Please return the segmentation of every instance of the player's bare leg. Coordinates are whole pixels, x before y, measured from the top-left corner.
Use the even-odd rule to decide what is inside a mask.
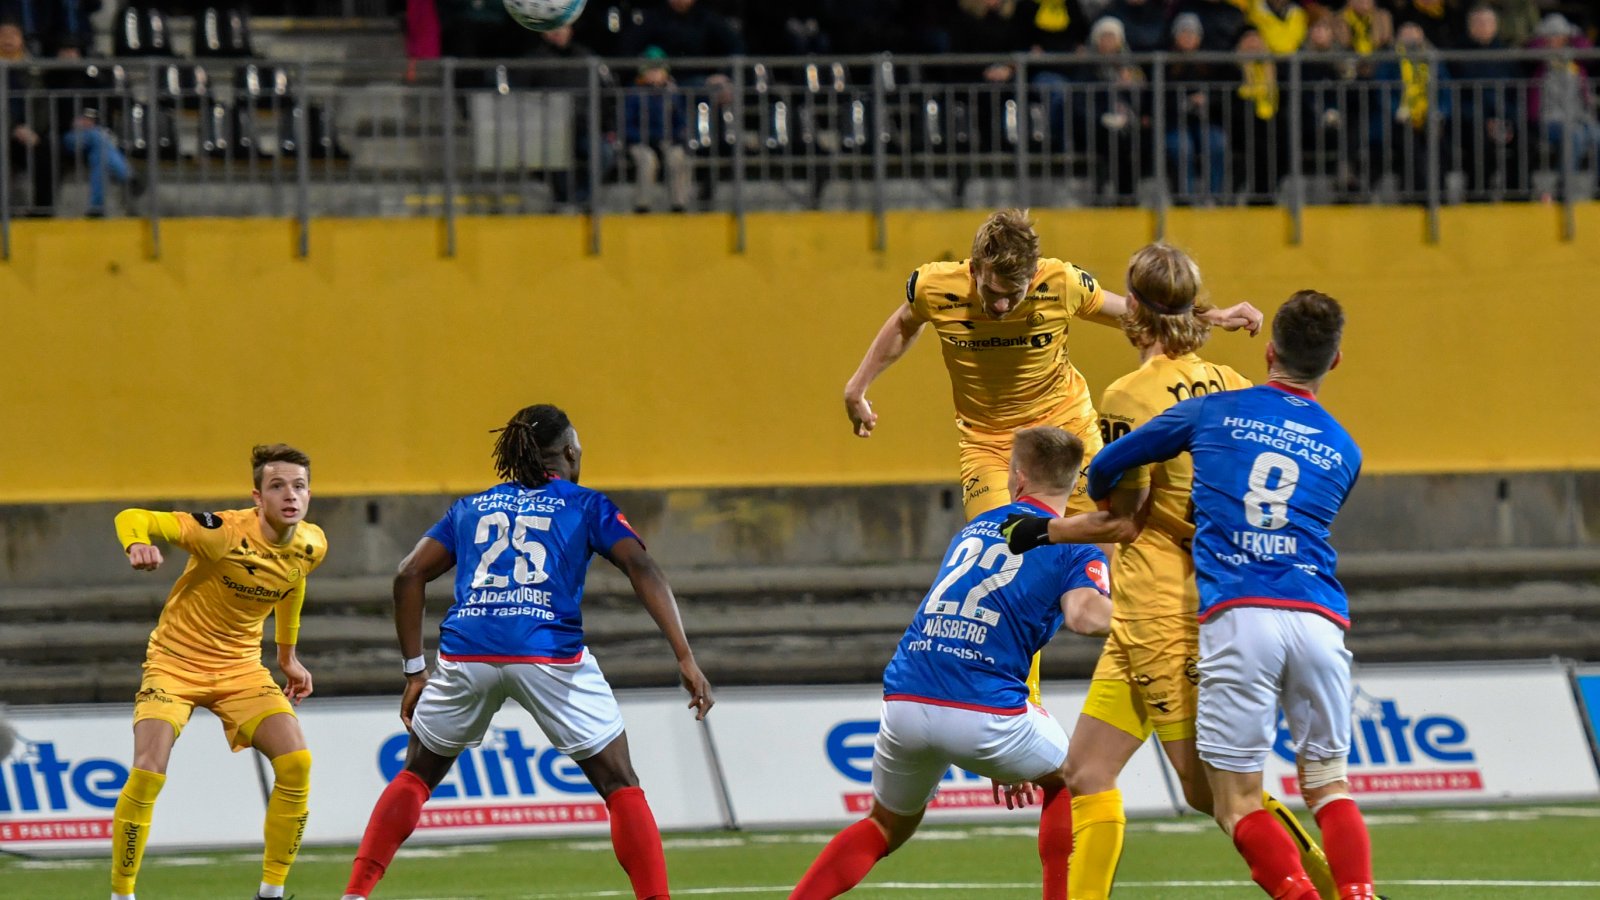
[[[923,817],[925,809],[910,815],[895,813],[875,801],[868,816],[838,833],[813,862],[790,896],[790,900],[828,900],[848,891],[861,881],[878,861],[903,845],[916,831]]]
[[[1318,900],[1318,892],[1300,863],[1298,847],[1275,816],[1263,806],[1262,771],[1241,772],[1227,771],[1206,763],[1206,770],[1213,797],[1215,821],[1233,838],[1234,845],[1249,865],[1252,878],[1273,900]]]
[[[153,814],[154,803],[165,781],[165,774],[178,731],[169,721],[151,718],[133,723],[134,745],[133,766],[118,799],[114,812],[112,838],[112,900],[132,900]]]
[[[613,848],[619,862],[628,876],[636,897],[640,899],[668,897],[668,879],[659,830],[631,762],[626,734],[622,733],[595,755],[576,762],[579,767],[606,803],[610,820]]]
[[[343,900],[366,900],[384,875],[398,849],[416,828],[424,804],[455,763],[455,757],[436,754],[425,748],[414,735],[409,740],[405,767],[384,790],[374,808],[360,844]]]
[[[297,718],[287,713],[270,714],[258,724],[251,736],[252,746],[268,760],[274,772],[273,786],[269,797],[263,829],[264,841],[263,872],[257,900],[274,900],[283,896],[288,873],[297,855],[306,826],[310,781],[311,756]]]
[[[1302,795],[1322,830],[1332,877],[1337,886],[1339,900],[1372,900],[1375,896],[1372,871],[1370,839],[1364,820],[1350,793],[1350,784],[1344,776],[1345,759],[1328,761],[1301,761],[1298,772]]]

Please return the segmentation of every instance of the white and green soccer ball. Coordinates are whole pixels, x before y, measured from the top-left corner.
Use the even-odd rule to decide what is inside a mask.
[[[551,31],[574,23],[584,9],[586,0],[503,0],[504,7],[512,19],[525,28],[539,32]]]

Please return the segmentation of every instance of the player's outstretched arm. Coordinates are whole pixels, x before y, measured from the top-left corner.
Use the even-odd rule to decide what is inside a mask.
[[[1258,334],[1264,321],[1264,316],[1261,311],[1248,302],[1242,302],[1226,308],[1215,308],[1199,313],[1199,317],[1218,327],[1228,331],[1244,329],[1251,335]],[[1098,309],[1084,314],[1084,318],[1097,323],[1120,328],[1122,319],[1127,313],[1132,302],[1129,298],[1101,289],[1101,303]]]
[[[906,304],[899,307],[890,315],[874,338],[857,370],[847,382],[844,393],[845,408],[857,436],[868,437],[876,424],[877,417],[866,397],[866,392],[875,379],[892,364],[902,357],[914,342],[922,326],[910,305]]]
[[[1186,450],[1193,435],[1199,408],[1205,397],[1182,401],[1125,435],[1109,443],[1092,460],[1087,473],[1087,494],[1097,502],[1110,496],[1128,470],[1173,458]]]
[[[1049,544],[1073,543],[1096,544],[1124,544],[1133,542],[1142,531],[1149,514],[1149,489],[1146,485],[1138,488],[1116,488],[1108,499],[1100,501],[1100,509],[1094,512],[1055,518],[1017,514],[1008,517],[1002,525],[1002,534],[1006,536],[1009,550],[1014,553],[1021,553]]]
[[[442,543],[424,536],[400,564],[393,582],[394,619],[397,637],[403,660],[412,660],[423,655],[423,641],[422,634],[426,584],[448,572],[455,564],[454,555]],[[427,669],[407,675],[401,706],[401,718],[408,730],[411,726],[411,717],[427,679]]]
[[[1228,331],[1245,330],[1253,336],[1258,334],[1264,321],[1264,314],[1249,302],[1242,302],[1226,308],[1212,309],[1200,313],[1200,317],[1215,326]]]
[[[696,662],[683,628],[678,608],[672,590],[660,568],[638,540],[626,537],[612,546],[608,559],[627,575],[636,594],[671,646],[678,663],[681,684],[691,695],[690,708],[696,710],[696,720],[702,720],[714,704],[711,686]]]
[[[1100,304],[1096,309],[1080,311],[1080,315],[1089,321],[1120,329],[1122,320],[1129,310],[1130,300],[1125,296],[1106,290],[1102,286],[1100,290]]]
[[[138,570],[153,571],[163,563],[163,554],[152,542],[152,536],[158,536],[168,543],[178,543],[181,535],[181,526],[176,514],[135,508],[121,510],[115,517],[114,522],[118,538],[133,568]]]
[[[1077,588],[1064,593],[1060,601],[1064,616],[1064,626],[1079,634],[1095,637],[1103,637],[1109,633],[1112,614],[1112,602],[1110,597],[1094,588]]]

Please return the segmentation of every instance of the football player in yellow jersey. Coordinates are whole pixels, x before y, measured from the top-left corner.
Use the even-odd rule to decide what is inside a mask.
[[[1040,256],[1039,239],[1025,211],[1005,208],[990,215],[976,233],[969,261],[928,263],[914,271],[907,282],[906,302],[888,317],[844,391],[845,408],[857,435],[868,438],[879,420],[865,394],[873,381],[908,350],[925,325],[934,326],[951,380],[958,430],[964,511],[968,519],[1008,503],[1007,481],[1014,430],[1052,424],[1078,436],[1085,446],[1085,468],[1103,443],[1087,383],[1069,360],[1066,337],[1073,317],[1117,328],[1129,310],[1128,298],[1104,290],[1092,275],[1072,264]],[[1261,327],[1262,313],[1246,302],[1223,310],[1209,309],[1200,315],[1209,323],[1231,330],[1244,328],[1254,335]],[[1081,478],[1068,511],[1093,512]],[[1040,702],[1038,656],[1028,678],[1031,701]]]
[[[1126,475],[1105,510],[1064,520],[1047,531],[1050,542],[1117,542],[1112,568],[1113,626],[1093,676],[1090,692],[1073,733],[1066,768],[1073,799],[1074,850],[1069,873],[1072,900],[1103,900],[1108,897],[1122,849],[1125,816],[1116,776],[1154,731],[1180,779],[1186,801],[1197,810],[1211,815],[1212,797],[1195,746],[1196,687],[1198,682],[1198,597],[1190,546],[1194,531],[1188,512],[1193,463],[1186,454]],[[1141,367],[1107,387],[1100,407],[1102,436],[1109,443],[1191,396],[1250,387],[1250,382],[1232,369],[1195,355],[1209,335],[1199,269],[1184,252],[1164,244],[1151,244],[1131,257],[1127,283],[1133,303],[1122,324],[1127,337],[1140,350]],[[1337,896],[1324,856],[1297,819],[1275,799],[1267,800],[1298,842],[1306,865],[1326,898]],[[1013,549],[1028,539],[1025,530],[1044,531],[1042,520],[1013,530]]]
[[[295,654],[306,577],[326,558],[327,541],[320,527],[303,521],[309,504],[309,457],[289,446],[278,444],[253,448],[254,508],[191,514],[128,509],[115,516],[117,535],[134,569],[155,570],[164,562],[153,536],[189,551],[189,561],[173,588],[148,643],[143,679],[135,699],[133,768],[116,804],[113,823],[112,900],[132,900],[155,801],[164,781],[171,750],[196,704],[210,710],[220,719],[233,750],[253,747],[269,760],[275,774],[264,826],[263,874],[257,898],[280,898],[306,823],[311,757],[292,705],[312,693],[312,678]],[[273,614],[278,661],[287,683],[280,688],[260,659],[264,621]]]

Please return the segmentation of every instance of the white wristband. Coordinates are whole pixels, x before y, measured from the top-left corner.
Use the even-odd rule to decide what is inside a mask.
[[[407,676],[423,673],[427,667],[425,656],[419,656],[409,659],[403,661],[402,672]]]

